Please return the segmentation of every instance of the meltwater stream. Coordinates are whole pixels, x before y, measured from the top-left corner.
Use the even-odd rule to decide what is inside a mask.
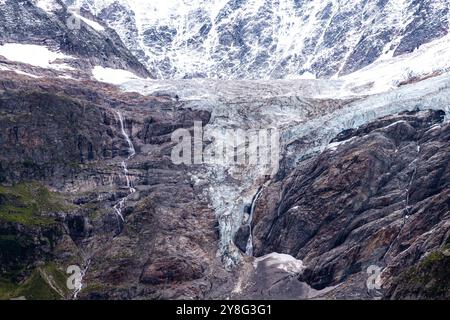
[[[85,276],[90,266],[91,261],[92,260],[88,259],[85,264],[84,268],[81,270],[80,277],[78,281],[76,289],[75,289],[73,294],[73,298],[75,301],[78,297],[79,292],[82,290],[83,286],[83,279]]]
[[[137,191],[132,185],[129,175],[129,173],[127,165],[127,161],[134,157],[136,153],[132,142],[129,136],[125,130],[123,117],[120,111],[116,111],[120,124],[122,134],[127,142],[128,146],[128,155],[127,159],[121,162],[122,169],[126,180],[126,187],[129,191],[128,195],[119,200],[119,201],[114,207],[118,222],[118,227],[120,232],[121,229],[120,224],[120,220],[125,221],[122,213],[123,207],[124,209],[125,202],[129,197],[131,195]]]
[[[127,163],[131,158],[135,156],[136,152],[132,142],[129,136],[125,130],[123,117],[120,111],[115,111],[120,123],[121,133],[127,142],[128,146],[128,156],[125,160],[121,162],[121,166],[126,180],[126,187],[129,191],[128,195],[122,198],[114,205],[114,209],[116,214],[118,225],[118,231],[121,232],[121,227],[120,220],[124,221],[124,218],[122,212],[126,201],[136,190],[132,185],[129,175]],[[82,290],[83,286],[83,279],[87,272],[89,268],[91,263],[91,258],[87,259],[84,267],[81,271],[80,278],[77,286],[74,291],[73,295],[73,299],[76,300],[80,291]]]
[[[253,245],[252,228],[252,224],[253,216],[256,205],[256,203],[260,196],[262,191],[263,191],[263,187],[260,187],[258,191],[254,197],[251,206],[250,213],[248,221],[249,231],[249,237],[247,241],[246,248],[246,255],[251,256],[253,256]]]

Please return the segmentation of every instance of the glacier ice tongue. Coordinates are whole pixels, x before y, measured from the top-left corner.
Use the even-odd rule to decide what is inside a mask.
[[[445,111],[448,117],[450,110],[450,75],[446,73],[441,75],[384,92],[366,96],[355,95],[344,98],[336,98],[341,96],[342,82],[329,80],[233,81],[211,80],[183,80],[161,81],[143,80],[129,81],[121,87],[125,90],[142,92],[150,95],[161,90],[181,97],[179,107],[210,111],[212,117],[206,128],[238,128],[242,129],[268,127],[277,128],[281,133],[281,143],[282,157],[292,165],[306,155],[324,150],[336,135],[346,129],[355,128],[380,117],[405,111],[431,109]],[[244,206],[250,202],[264,181],[264,173],[259,166],[230,167],[210,164],[204,166],[205,172],[196,174],[209,183],[206,190],[218,221],[220,237],[218,254],[223,257],[225,265],[231,267],[240,261],[242,255],[233,243],[233,239],[244,218]],[[290,144],[298,139],[302,141],[302,149],[291,150]]]

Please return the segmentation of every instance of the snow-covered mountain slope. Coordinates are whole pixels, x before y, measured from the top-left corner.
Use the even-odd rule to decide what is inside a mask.
[[[96,67],[100,67],[126,70],[142,77],[148,77],[149,73],[143,65],[130,52],[124,45],[117,34],[112,29],[102,26],[101,22],[87,12],[71,11],[59,0],[5,0],[0,2],[0,56],[6,57],[6,61],[0,58],[1,69],[30,73],[38,76],[47,75],[49,71],[60,76],[71,77],[79,79],[89,79],[92,75],[91,71]]]
[[[305,1],[291,0],[202,0],[198,1],[162,0],[155,1],[135,0],[63,0],[67,3],[82,6],[105,21],[116,30],[128,48],[160,78],[202,77],[232,79],[264,79],[309,77],[314,76],[323,78],[350,73],[369,65],[381,57],[398,56],[412,51],[424,44],[448,34],[450,0],[309,0]]]
[[[352,98],[376,94],[394,90],[408,84],[418,82],[450,72],[450,34],[443,37],[423,45],[413,52],[393,57],[383,56],[368,66],[347,75],[330,79],[290,79],[266,80],[262,79],[256,80],[231,80],[197,79],[141,80],[147,89],[160,94],[177,95],[183,100],[215,99],[220,101],[224,100],[239,98],[241,102],[250,101],[257,101],[267,98],[293,96],[300,94],[304,97],[321,99]],[[136,81],[125,74],[115,72],[114,76],[103,74],[99,68],[96,78],[97,80],[113,84],[121,84],[124,88],[132,90],[136,87]]]

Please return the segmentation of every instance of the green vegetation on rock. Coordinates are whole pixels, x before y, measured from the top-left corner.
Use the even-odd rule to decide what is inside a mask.
[[[46,265],[35,269],[28,278],[20,283],[14,283],[5,279],[0,279],[0,299],[9,299],[20,298],[22,297],[28,300],[56,300],[66,298],[70,295],[66,285],[66,280],[67,278],[63,271],[59,270],[55,263],[47,263]]]
[[[14,297],[14,293],[18,287],[17,285],[5,279],[1,279],[0,277],[0,299],[3,300],[9,299]]]
[[[434,251],[429,254],[421,261],[416,265],[401,274],[391,298],[398,299],[410,298],[429,299],[450,299],[450,257],[448,254],[448,250],[450,246],[450,239],[448,239],[445,245],[440,250]]]
[[[0,220],[20,223],[26,225],[48,225],[54,223],[53,219],[45,216],[45,213],[60,211],[65,209],[62,198],[58,194],[51,192],[46,188],[40,184],[32,182],[33,183],[23,183],[12,186],[13,187],[0,186]]]

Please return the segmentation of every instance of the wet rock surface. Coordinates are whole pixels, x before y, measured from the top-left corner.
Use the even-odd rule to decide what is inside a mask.
[[[23,297],[30,299],[363,299],[449,298],[449,226],[450,82],[446,69],[434,69],[429,73],[400,75],[381,91],[377,79],[336,80],[223,80],[203,79],[175,80],[179,78],[206,77],[260,79],[284,78],[309,72],[323,79],[361,69],[385,54],[398,57],[448,33],[448,10],[443,1],[364,1],[336,6],[336,2],[280,2],[281,11],[269,9],[263,1],[254,7],[255,1],[229,2],[209,15],[208,9],[188,11],[189,30],[179,30],[163,19],[154,25],[139,26],[137,13],[125,0],[97,7],[87,0],[75,27],[69,23],[73,13],[64,5],[74,1],[3,0],[0,4],[0,43],[34,44],[65,55],[46,68],[0,57],[0,284],[0,299]],[[195,121],[207,130],[279,130],[279,165],[276,169],[255,165],[212,163],[174,165],[172,133],[181,128],[192,134]],[[92,81],[92,67],[97,66],[127,70],[143,78],[151,76],[138,59],[148,66],[154,76],[173,78],[165,81],[108,77],[102,81],[125,82],[119,87]],[[207,136],[202,144],[206,153],[224,141],[228,149],[233,139]],[[68,288],[68,266],[80,267],[82,281],[74,288]],[[200,62],[194,59],[178,68],[180,56],[207,48],[209,54],[198,54]],[[293,42],[285,48],[279,40],[289,28]],[[282,26],[274,31],[271,19]],[[178,56],[178,47],[188,51]]]

